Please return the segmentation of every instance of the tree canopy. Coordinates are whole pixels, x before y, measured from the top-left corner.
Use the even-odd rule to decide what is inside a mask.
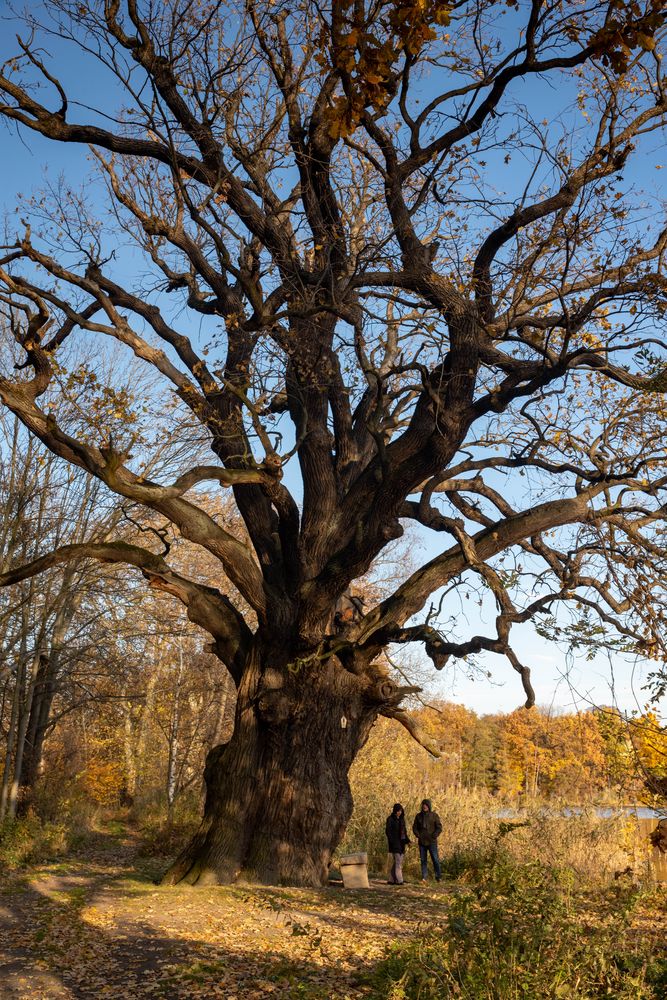
[[[220,584],[214,587],[173,567],[163,549],[111,540],[67,546],[0,576],[9,585],[57,563],[82,557],[127,563],[184,604],[190,619],[207,631],[240,690],[236,740],[248,739],[247,720],[284,740],[304,714],[319,713],[322,734],[304,740],[339,740],[338,719],[349,720],[345,770],[378,713],[396,718],[423,739],[402,703],[407,691],[383,667],[380,654],[391,644],[422,643],[436,668],[484,650],[504,655],[521,676],[528,705],[535,701],[528,668],[511,648],[511,626],[535,619],[544,635],[662,657],[665,650],[664,407],[665,218],[660,196],[632,179],[655,165],[667,108],[662,69],[664,1],[605,3],[389,0],[372,3],[168,2],[44,0],[0,75],[1,115],[29,142],[29,133],[88,148],[107,202],[59,183],[28,205],[1,252],[0,293],[5,326],[18,351],[16,368],[0,377],[0,400],[55,454],[84,469],[120,496],[148,509],[219,562]],[[164,407],[188,414],[215,460],[182,468],[170,482],[149,477],[135,400],[84,374],[87,419],[74,434],[60,427],[48,403],[72,378],[68,353],[77,340],[118,342],[162,379]],[[411,521],[432,536],[437,551],[378,603],[350,605],[351,590]],[[432,595],[462,593],[474,581],[497,607],[492,634],[440,615]],[[244,530],[234,530],[199,504],[193,490],[203,483],[232,490]],[[81,66],[100,71],[94,105],[62,65],[64,43],[77,47]]]

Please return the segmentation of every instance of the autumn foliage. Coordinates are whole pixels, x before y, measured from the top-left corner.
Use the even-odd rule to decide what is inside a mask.
[[[406,646],[437,672],[479,657],[509,665],[530,708],[541,694],[513,639],[522,626],[581,659],[603,655],[651,659],[650,698],[667,687],[667,455],[664,447],[667,371],[664,205],[653,183],[667,112],[663,67],[665,0],[515,0],[249,1],[242,3],[47,0],[26,10],[12,55],[0,70],[0,116],[20,137],[90,157],[91,180],[79,191],[65,178],[21,197],[0,250],[0,403],[32,443],[28,480],[45,455],[110,504],[109,518],[70,532],[51,517],[42,548],[12,536],[0,566],[0,585],[11,609],[34,599],[39,576],[90,571],[79,610],[70,587],[45,608],[39,643],[14,614],[7,680],[10,741],[1,801],[16,810],[28,733],[46,731],[67,636],[117,571],[123,601],[176,600],[189,620],[169,678],[174,693],[167,710],[151,712],[169,747],[165,791],[173,809],[186,744],[200,763],[207,743],[205,808],[201,826],[165,878],[216,885],[237,880],[320,885],[353,811],[349,770],[380,718],[400,724],[426,753],[438,754],[439,727],[409,701],[422,685],[390,665]],[[590,717],[556,723],[535,713],[503,723],[491,766],[482,752],[493,732],[482,720],[455,731],[478,736],[473,779],[512,795],[581,788],[606,764]],[[196,658],[204,643],[235,690],[234,730],[221,737],[211,702],[191,709],[203,681]],[[129,666],[101,697],[125,702],[129,748],[150,684],[136,685],[137,636],[115,651],[105,630],[105,655]],[[367,585],[392,544],[411,535],[424,544],[384,588]],[[88,786],[106,802],[116,780],[104,734]],[[649,754],[644,737],[611,741],[620,760]],[[70,73],[69,52],[87,72]],[[152,636],[172,626],[154,618]]]

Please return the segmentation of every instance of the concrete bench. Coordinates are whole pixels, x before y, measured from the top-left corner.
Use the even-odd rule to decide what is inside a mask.
[[[340,860],[340,867],[344,888],[356,889],[359,888],[369,888],[367,865],[367,853],[358,853],[342,856]]]

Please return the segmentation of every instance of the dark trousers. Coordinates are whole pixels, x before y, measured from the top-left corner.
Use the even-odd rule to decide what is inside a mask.
[[[419,843],[422,879],[426,880],[428,876],[428,867],[427,863],[428,855],[430,854],[435,874],[436,879],[441,879],[441,871],[438,852],[438,847],[436,842],[426,846]]]

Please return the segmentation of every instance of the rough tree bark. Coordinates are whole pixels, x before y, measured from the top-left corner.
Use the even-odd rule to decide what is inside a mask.
[[[383,703],[388,704],[397,696],[397,687],[389,678],[357,676],[340,668],[333,656],[322,662],[299,655],[286,665],[284,648],[264,644],[260,639],[251,651],[238,694],[234,732],[229,743],[211,749],[205,768],[206,798],[204,819],[197,834],[164,878],[169,885],[182,880],[194,884],[249,880],[268,884],[319,885],[326,881],[330,860],[350,817],[353,805],[348,779],[349,768],[366,739]]]
[[[21,361],[0,383],[0,399],[46,447],[169,527],[159,534],[162,550],[108,539],[60,547],[29,564],[0,573],[1,586],[79,558],[125,563],[182,603],[233,677],[238,693],[235,734],[208,756],[205,820],[166,878],[201,883],[243,878],[319,885],[351,811],[347,772],[379,712],[398,720],[424,745],[435,750],[400,704],[405,695],[377,664],[389,644],[419,642],[438,670],[454,657],[496,652],[520,674],[529,707],[535,699],[528,671],[510,645],[510,628],[568,606],[594,614],[627,645],[667,655],[664,530],[667,471],[647,394],[667,391],[666,352],[652,321],[664,312],[666,227],[650,229],[620,184],[633,151],[666,122],[667,102],[660,61],[665,19],[662,0],[587,5],[523,0],[501,19],[487,0],[417,4],[297,0],[290,8],[265,0],[203,6],[168,0],[159,9],[125,0],[83,5],[46,0],[59,34],[76,39],[112,73],[131,107],[95,115],[74,104],[37,43],[28,42],[0,76],[0,116],[51,141],[92,147],[124,236],[133,233],[155,280],[128,281],[77,197],[59,198],[47,236],[26,228],[0,256],[0,307]],[[136,417],[125,397],[93,399],[109,418],[79,434],[63,429],[41,399],[58,384],[56,365],[80,332],[97,342],[114,342],[152,368],[191,422],[196,421],[218,464],[187,467],[169,483],[152,481],[134,454]],[[428,532],[437,552],[382,601],[345,622],[336,607],[409,522]],[[417,620],[433,594],[470,585],[495,607],[495,634],[467,634],[435,608]],[[169,530],[218,561],[215,586],[179,571],[169,558]],[[192,490],[205,484],[232,489],[244,536],[208,514]],[[582,104],[549,122],[528,84],[545,77]],[[578,421],[583,400],[601,431],[594,443]],[[519,146],[528,162],[520,170],[498,177]],[[573,405],[550,408],[547,400],[567,387]],[[184,330],[216,330],[204,347]],[[72,252],[54,253],[67,232]]]
[[[41,770],[44,741],[48,729],[51,710],[56,691],[56,680],[58,672],[58,655],[54,652],[52,656],[40,655],[35,677],[29,718],[25,735],[22,770],[20,774],[21,796],[21,810],[25,809],[29,802]]]

